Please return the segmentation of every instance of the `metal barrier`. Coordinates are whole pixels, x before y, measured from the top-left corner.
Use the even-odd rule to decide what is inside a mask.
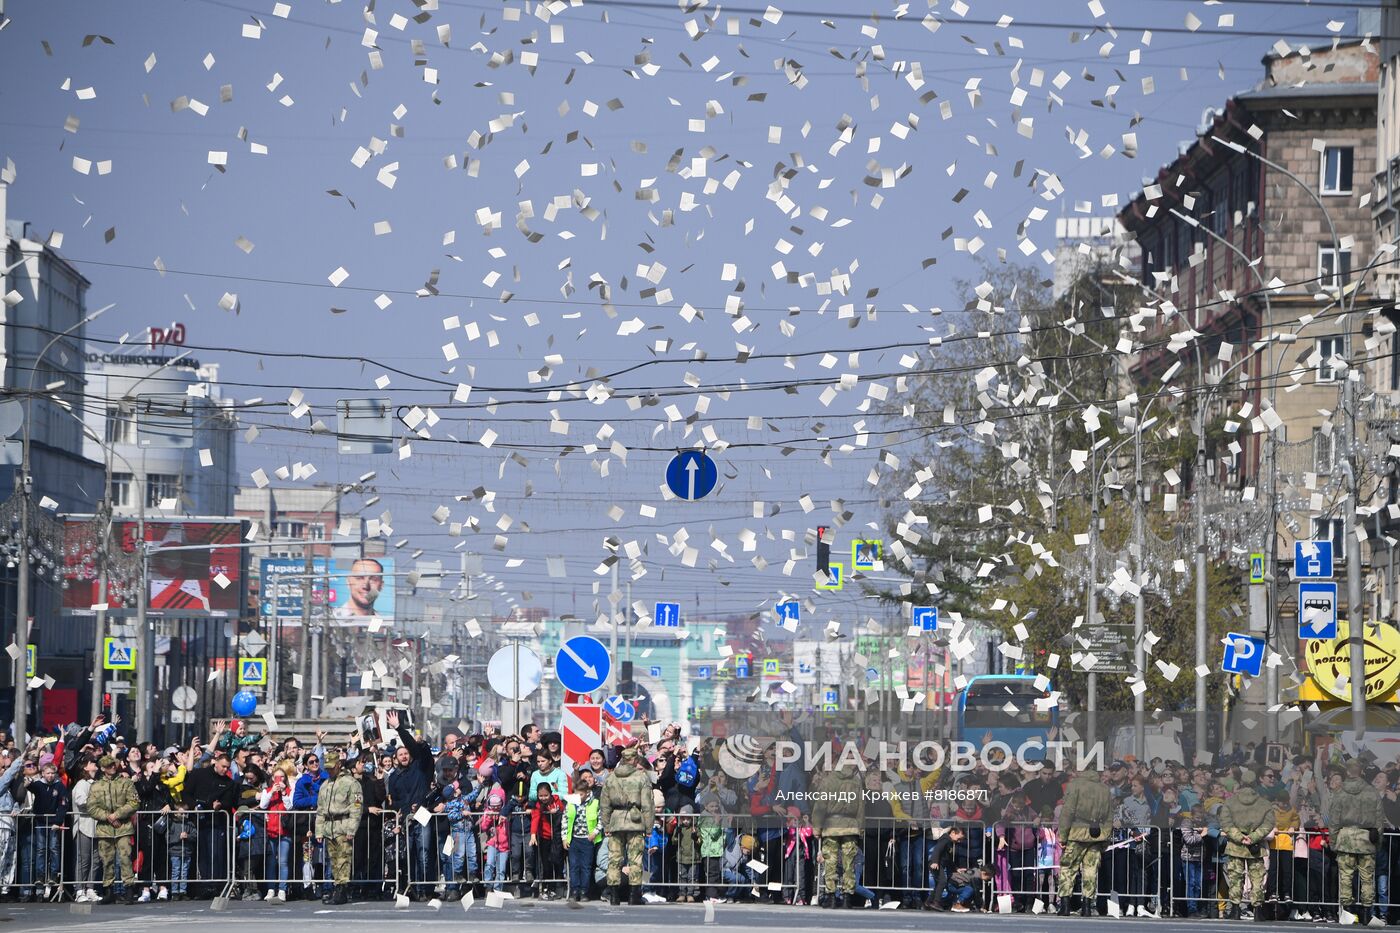
[[[334,879],[328,846],[318,835],[315,810],[241,810],[233,816],[235,831],[230,837],[231,897],[237,899],[296,900],[319,899],[329,891]],[[400,817],[395,811],[386,810],[363,815],[351,845],[350,884],[355,899],[383,899],[401,890],[402,870],[399,857]]]
[[[0,815],[0,893],[15,895],[24,900],[37,899],[44,900],[61,898],[63,868],[67,851],[65,826],[62,819],[28,813]]]
[[[1111,899],[1122,913],[1221,916],[1233,906],[1264,903],[1272,918],[1337,919],[1339,906],[1359,901],[1358,892],[1339,892],[1339,870],[1325,830],[1286,831],[1260,845],[1266,881],[1262,892],[1229,888],[1224,840],[1217,827],[1116,829],[1104,847],[1095,899],[1101,913]],[[530,813],[521,809],[503,816],[474,812],[454,825],[442,814],[420,821],[387,811],[362,818],[352,849],[352,897],[368,900],[409,893],[427,896],[460,892],[475,882],[490,888],[526,886],[551,896],[601,894],[610,853],[608,843],[563,846],[563,814],[553,840],[530,842]],[[983,907],[1016,912],[1054,909],[1062,850],[1057,828],[1049,821],[981,823],[941,818],[869,818],[855,843],[856,895],[919,905],[931,900],[950,904],[950,881],[959,876],[958,888],[985,865],[989,879],[973,878]],[[319,898],[328,888],[332,875],[324,844],[317,843],[314,811],[166,810],[137,812],[129,845],[136,884],[170,896]],[[748,815],[658,813],[646,838],[642,891],[672,899],[734,898],[808,904],[823,894],[828,874],[846,867],[819,861],[820,841],[809,834],[807,818],[759,818]],[[119,881],[120,849],[76,832],[70,823],[28,813],[0,815],[0,894],[57,899],[103,888],[104,866]],[[1400,885],[1400,832],[1386,832],[1377,850],[1375,905],[1389,911],[1395,883]],[[949,861],[930,864],[941,840],[947,838]],[[966,830],[963,841],[946,836],[953,824]]]

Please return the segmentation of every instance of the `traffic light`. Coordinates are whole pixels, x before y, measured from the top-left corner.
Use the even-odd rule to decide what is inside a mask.
[[[830,543],[825,540],[826,526],[818,526],[817,531],[817,569],[824,574],[830,577]]]

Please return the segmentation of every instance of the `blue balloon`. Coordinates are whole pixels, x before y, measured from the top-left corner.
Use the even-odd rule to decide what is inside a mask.
[[[231,708],[233,715],[240,717],[247,717],[252,715],[256,709],[257,701],[256,695],[250,691],[241,690],[234,695],[231,700]]]

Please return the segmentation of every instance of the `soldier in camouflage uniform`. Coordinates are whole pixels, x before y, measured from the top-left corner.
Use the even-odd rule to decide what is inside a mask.
[[[1331,844],[1337,858],[1340,903],[1350,904],[1360,923],[1381,926],[1385,922],[1378,916],[1372,916],[1376,882],[1376,853],[1384,821],[1383,807],[1378,792],[1364,780],[1364,768],[1358,759],[1347,763],[1347,778],[1339,791],[1332,795],[1326,816],[1326,823],[1331,835]],[[1359,909],[1354,899],[1353,881],[1359,873],[1360,879]]]
[[[825,895],[820,903],[824,907],[855,907],[854,894],[858,879],[855,875],[855,859],[863,833],[864,807],[863,784],[848,761],[844,766],[823,775],[815,784],[816,798],[811,814],[814,833],[820,840],[819,861],[825,868]]]
[[[1221,834],[1226,838],[1225,852],[1229,860],[1226,867],[1227,893],[1230,903],[1229,919],[1238,919],[1243,902],[1245,876],[1249,878],[1255,921],[1265,922],[1269,919],[1264,907],[1267,867],[1267,844],[1275,835],[1276,820],[1271,802],[1257,793],[1255,786],[1257,778],[1254,771],[1247,769],[1241,773],[1241,785],[1222,807],[1220,817]]]
[[[1059,818],[1059,830],[1064,846],[1060,869],[1058,914],[1067,916],[1076,876],[1082,874],[1082,915],[1088,917],[1097,915],[1098,872],[1104,846],[1110,836],[1113,806],[1110,791],[1093,772],[1071,772],[1073,778],[1067,786]]]
[[[327,904],[340,905],[347,903],[353,856],[354,839],[360,822],[363,805],[363,791],[360,782],[350,773],[342,769],[340,754],[329,750],[324,757],[324,767],[329,777],[321,788],[318,796],[316,829],[318,838],[325,841],[334,884],[333,892],[324,900]]]
[[[645,837],[655,811],[650,774],[638,766],[639,756],[635,746],[623,750],[620,762],[604,784],[601,796],[599,818],[608,841],[607,883],[609,904],[618,905],[622,870],[625,862],[630,888],[629,904],[641,905],[643,874],[642,858],[645,846]]]

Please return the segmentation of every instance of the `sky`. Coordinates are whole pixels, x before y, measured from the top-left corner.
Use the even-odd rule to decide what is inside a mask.
[[[0,167],[13,162],[9,215],[62,235],[61,251],[92,281],[88,307],[116,306],[88,330],[93,341],[141,340],[146,327],[185,323],[193,356],[219,364],[224,396],[244,401],[238,477],[300,463],[316,467],[305,483],[352,482],[369,470],[394,554],[455,562],[472,552],[518,604],[592,616],[609,534],[642,555],[620,569],[639,603],[673,598],[687,615],[755,611],[790,593],[813,598],[807,533],[849,509],[836,549],[885,522],[870,474],[889,475],[882,449],[908,460],[928,455],[906,421],[875,416],[882,397],[897,399],[897,378],[946,359],[928,338],[976,328],[962,310],[998,250],[1050,277],[1056,217],[1111,214],[1191,138],[1204,110],[1255,84],[1275,40],[1315,47],[1354,32],[1354,6],[1337,3],[978,0],[857,7],[848,3],[685,7],[663,2],[371,2],[152,0],[137,5],[9,0],[0,37]],[[426,438],[400,424],[407,455],[346,456],[307,429],[342,397],[388,397],[402,415],[421,409]],[[667,501],[661,490],[667,460],[700,444],[713,451],[722,483],[700,502]],[[820,597],[820,615],[845,623],[878,613],[855,585]],[[445,506],[449,522],[476,522],[456,538],[433,515]]]

